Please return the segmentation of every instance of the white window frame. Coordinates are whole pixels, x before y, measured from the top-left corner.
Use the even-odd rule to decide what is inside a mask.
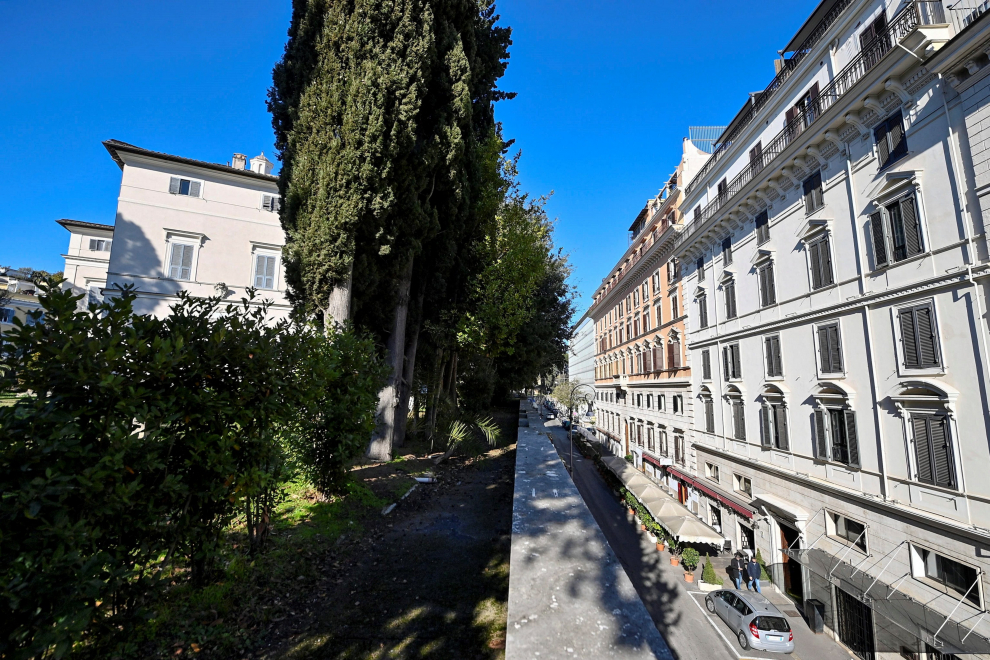
[[[936,296],[908,303],[890,307],[891,320],[893,329],[898,376],[907,377],[927,376],[932,375],[941,376],[946,374],[947,370],[945,357],[946,356],[941,339],[939,316],[940,315]],[[903,347],[903,340],[899,317],[900,310],[929,305],[932,310],[932,319],[935,335],[936,347],[941,365],[937,367],[917,368],[906,368]]]
[[[887,263],[878,265],[870,218],[873,213],[866,213],[866,230],[869,243],[872,261],[870,265],[872,272],[878,272],[931,255],[931,243],[927,229],[927,215],[920,177],[921,172],[909,170],[905,172],[890,171],[886,172],[886,180],[891,183],[877,196],[869,201],[875,210],[880,212],[883,224],[885,247],[888,253]],[[913,193],[915,197],[916,211],[918,215],[919,237],[923,247],[919,253],[898,261],[893,260],[889,214],[886,207]]]
[[[88,241],[86,250],[89,252],[97,252],[101,253],[105,252],[109,253],[112,248],[112,238],[106,238],[90,236],[87,236],[83,238]],[[93,249],[89,247],[93,241],[101,241],[108,244],[109,249],[103,250]]]
[[[733,487],[734,491],[752,497],[752,478],[735,473],[733,475]],[[749,486],[748,490],[742,488],[743,482],[748,482]]]
[[[812,325],[813,339],[816,361],[816,368],[818,379],[823,381],[845,379],[848,371],[848,362],[846,350],[844,346],[844,332],[841,318],[836,318]],[[838,339],[840,352],[842,356],[842,361],[843,371],[824,373],[822,370],[822,362],[821,349],[818,332],[819,328],[829,326],[834,324],[838,327]]]
[[[921,488],[934,489],[943,492],[961,495],[965,490],[961,465],[961,449],[959,443],[959,433],[955,417],[947,410],[945,406],[936,404],[928,407],[923,407],[918,405],[908,406],[899,406],[903,425],[903,429],[908,458],[909,481]],[[914,431],[914,423],[913,416],[917,415],[939,415],[947,417],[947,421],[953,473],[955,478],[955,488],[948,488],[920,481],[918,477],[917,442]]]
[[[837,267],[833,232],[829,221],[820,224],[816,223],[807,231],[802,239],[806,262],[806,271],[808,280],[808,291],[812,293],[829,290],[838,286]],[[827,240],[829,256],[832,270],[832,283],[814,289],[814,284],[811,257],[811,246],[822,240]]]
[[[942,594],[959,601],[968,606],[977,610],[983,610],[986,605],[984,590],[984,573],[981,568],[967,561],[962,561],[958,558],[950,555],[942,548],[937,549],[933,547],[911,541],[909,545],[911,572],[912,577],[917,581]],[[922,551],[935,554],[977,571],[978,580],[974,589],[978,596],[979,606],[965,599],[962,594],[933,579],[929,578],[926,573]]]
[[[277,214],[279,212],[281,203],[281,196],[276,193],[266,193],[262,192],[259,203],[259,208],[263,211]],[[265,197],[270,197],[278,203],[271,210],[265,207]]]
[[[857,552],[864,555],[868,555],[870,550],[869,531],[869,524],[856,519],[839,512],[825,509],[826,535],[829,539],[844,546],[848,547]],[[839,536],[837,532],[837,523],[834,517],[836,516],[844,519],[864,526],[865,529],[862,538],[865,547],[861,548],[852,541],[843,536]]]
[[[198,282],[198,264],[200,253],[205,235],[200,233],[166,229],[166,247],[162,267],[163,279],[171,280],[177,282]],[[172,277],[170,265],[173,246],[177,244],[188,245],[192,246],[194,251],[190,269],[190,277],[186,280]]]
[[[169,174],[169,185],[167,189],[168,193],[171,195],[193,199],[204,199],[205,187],[205,180],[200,179],[188,176],[189,175]],[[180,180],[180,189],[181,187],[181,181],[186,180],[190,182],[190,186],[194,183],[199,183],[199,194],[195,196],[188,194],[184,195],[180,192],[171,192],[171,180],[172,178]]]
[[[774,332],[761,336],[761,348],[763,359],[763,365],[765,377],[764,380],[771,382],[785,380],[785,371],[783,363],[783,345],[779,332]],[[768,363],[767,346],[766,340],[772,337],[776,337],[781,347],[781,366],[781,373],[778,377],[769,375],[767,368]]]
[[[715,482],[716,483],[720,483],[720,471],[718,465],[710,462],[705,462],[705,475],[707,479]]]

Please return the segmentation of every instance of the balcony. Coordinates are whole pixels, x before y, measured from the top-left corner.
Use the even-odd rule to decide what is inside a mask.
[[[932,36],[925,33],[926,26],[934,26],[938,29],[947,29],[942,2],[917,1],[908,5],[892,19],[886,30],[869,43],[863,46],[859,54],[836,75],[829,84],[769,142],[757,156],[694,217],[677,239],[678,246],[708,221],[801,135],[814,126],[821,116],[842,98],[879,63],[890,50],[903,46],[908,49],[919,47]],[[704,174],[699,174],[691,184],[698,182]]]

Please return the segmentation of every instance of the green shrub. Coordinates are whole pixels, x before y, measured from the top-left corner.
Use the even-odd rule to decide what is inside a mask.
[[[84,311],[76,310],[79,297],[46,282],[38,286],[45,316],[28,325],[17,322],[1,347],[0,395],[17,395],[14,405],[0,407],[0,588],[0,657],[63,657],[75,643],[100,658],[132,650],[127,632],[133,621],[151,616],[149,607],[173,564],[188,566],[193,580],[201,584],[210,578],[224,530],[240,512],[247,514],[253,551],[259,550],[268,534],[270,514],[291,471],[291,444],[321,442],[308,418],[325,397],[320,387],[336,393],[370,384],[355,377],[363,358],[358,346],[335,345],[304,327],[287,323],[267,324],[268,306],[247,299],[236,305],[182,295],[167,318],[132,315],[133,292],[126,291]],[[355,406],[368,402],[363,393],[347,400]],[[333,425],[326,424],[326,445],[332,444]],[[337,451],[341,460],[349,451],[345,442]],[[355,353],[349,359],[335,354],[338,349]]]
[[[709,555],[706,553],[702,574],[702,581],[706,583],[721,586],[723,583],[723,579],[717,576]]]
[[[772,582],[771,578],[766,569],[766,566],[760,551],[758,547],[755,557],[755,560],[760,564],[761,568],[761,581],[770,581]]]
[[[692,571],[697,568],[700,558],[698,551],[694,548],[688,547],[683,552],[681,556],[683,565],[688,571]]]

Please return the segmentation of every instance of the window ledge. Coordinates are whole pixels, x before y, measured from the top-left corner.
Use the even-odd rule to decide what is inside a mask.
[[[771,377],[766,377],[765,380],[767,382],[782,382],[786,379],[782,376],[773,376]]]
[[[892,261],[874,268],[873,273],[878,273],[892,268],[928,257],[934,255],[930,249],[898,261]]]
[[[947,375],[947,371],[944,366],[942,367],[930,368],[909,368],[900,366],[898,370],[899,375],[903,377],[935,376],[940,377]]]
[[[819,380],[842,380],[846,378],[846,372],[834,373],[829,373],[819,372],[818,377]]]
[[[816,288],[812,287],[810,292],[815,293],[829,290],[838,288],[838,284],[834,282],[833,283]]]

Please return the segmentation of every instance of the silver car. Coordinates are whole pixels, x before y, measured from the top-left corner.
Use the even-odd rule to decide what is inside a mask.
[[[736,635],[738,642],[743,649],[755,649],[775,652],[790,653],[794,651],[793,633],[785,616],[766,598],[755,592],[742,592],[734,590],[718,590],[710,593],[706,598],[706,606],[709,611],[718,615]]]

